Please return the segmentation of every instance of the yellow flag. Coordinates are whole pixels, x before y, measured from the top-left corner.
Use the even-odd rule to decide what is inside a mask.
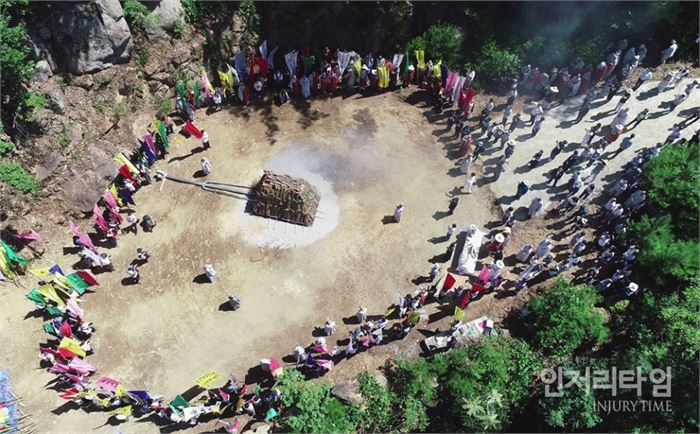
[[[115,410],[109,413],[108,412],[108,416],[117,416],[115,415],[130,416],[132,413],[132,407],[133,406],[129,405],[128,406],[122,407]]]
[[[63,289],[67,291],[73,291],[74,289],[72,285],[70,283],[67,278],[59,274],[55,274],[54,276],[53,274],[54,282],[58,287]]]
[[[216,381],[221,377],[217,372],[212,371],[201,376],[194,381],[196,385],[206,389],[212,385]]]
[[[59,296],[52,284],[47,284],[36,289],[41,294],[47,299],[54,302],[60,306],[65,306],[65,302]]]
[[[438,62],[438,63],[434,65],[433,70],[434,76],[437,78],[441,78],[441,61]]]
[[[427,67],[426,66],[424,58],[424,51],[422,50],[415,50],[415,54],[417,62],[418,68],[419,69],[423,70]]]
[[[103,408],[107,408],[110,406],[111,400],[110,398],[99,399],[99,405]]]
[[[461,319],[465,314],[465,311],[459,308],[460,307],[455,307],[454,316],[454,320],[457,321]]]
[[[72,338],[64,337],[60,343],[59,348],[64,348],[68,350],[74,354],[82,358],[86,356],[85,350],[83,350],[78,341]]]
[[[117,203],[119,206],[123,206],[125,204],[124,203],[118,194],[118,190],[116,184],[114,183],[113,182],[110,186],[109,190],[113,195],[116,199]]]
[[[120,384],[116,387],[115,392],[115,396],[118,397],[126,397],[129,395],[128,394],[124,386]]]
[[[52,278],[53,274],[49,271],[51,267],[45,267],[41,268],[37,268],[28,270],[30,273],[39,278],[42,279]]]
[[[4,249],[0,249],[0,269],[4,275],[11,279],[14,278],[15,274],[9,264]]]
[[[114,160],[121,165],[126,165],[128,169],[132,174],[133,175],[138,175],[139,171],[123,153],[120,153],[115,156]]]

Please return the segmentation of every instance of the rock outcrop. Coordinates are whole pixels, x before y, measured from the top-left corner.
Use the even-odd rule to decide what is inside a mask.
[[[61,69],[74,74],[82,74],[98,71],[114,65],[129,62],[133,47],[130,29],[124,17],[122,8],[118,0],[96,0],[95,2],[63,3],[52,5],[54,9],[38,22],[31,25],[39,31],[30,34],[35,54],[39,59],[46,60],[53,70]]]
[[[176,26],[178,22],[184,23],[185,16],[185,12],[180,0],[161,0],[151,13],[157,20],[158,28],[146,28],[149,36],[159,35],[163,36],[161,30],[172,31]]]

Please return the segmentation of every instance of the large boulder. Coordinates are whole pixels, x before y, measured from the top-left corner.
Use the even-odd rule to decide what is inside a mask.
[[[363,398],[360,392],[360,383],[356,380],[351,380],[349,381],[343,382],[336,385],[331,389],[331,394],[346,403],[350,405],[358,405],[363,403]]]
[[[97,0],[93,2],[65,4],[50,16],[51,41],[55,60],[71,73],[80,74],[98,71],[114,65],[127,62],[130,58],[133,47],[130,30],[123,15],[122,8],[118,0]]]
[[[38,83],[43,83],[47,82],[49,78],[53,75],[50,65],[47,60],[40,60],[35,66],[34,72],[32,75],[31,80]]]
[[[65,192],[65,196],[71,207],[76,208],[84,212],[89,212],[92,208],[93,204],[99,199],[115,176],[118,170],[118,166],[114,159],[109,155],[95,146],[90,146],[85,149],[85,153],[78,159],[76,159],[76,164],[69,167],[69,176],[70,182],[63,183],[63,187]]]
[[[180,0],[161,0],[151,13],[155,17],[157,18],[157,23],[159,28],[165,30],[172,31],[178,22],[184,23],[185,16],[185,12]],[[146,29],[149,33],[149,34],[157,29]]]

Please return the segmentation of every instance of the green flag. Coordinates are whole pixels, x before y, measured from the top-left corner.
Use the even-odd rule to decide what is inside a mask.
[[[66,278],[74,289],[81,295],[82,295],[89,286],[87,282],[86,282],[76,273],[71,273],[66,276]]]
[[[187,96],[186,87],[184,83],[180,82],[176,85],[176,93],[182,98],[186,101],[188,99]]]
[[[163,143],[164,148],[167,150],[169,146],[167,138],[167,134],[165,124],[161,121],[158,128],[158,132],[160,136]]]
[[[200,93],[200,85],[199,81],[195,81],[193,85],[193,96],[195,105],[196,107],[199,103]]]
[[[50,321],[45,321],[43,324],[43,328],[47,334],[54,335],[54,336],[59,334],[53,325],[52,321],[48,320]]]
[[[404,82],[408,79],[409,73],[409,62],[410,64],[409,58],[409,54],[406,50],[403,61],[404,62],[403,77]]]
[[[33,301],[38,308],[43,308],[47,306],[47,304],[42,294],[38,292],[36,288],[33,288],[26,296],[29,300]]]
[[[180,414],[182,410],[182,408],[189,406],[189,402],[183,397],[180,395],[176,395],[176,396],[169,404],[169,405],[176,413]]]
[[[1,241],[0,240],[9,260],[14,263],[23,265],[27,265],[29,262],[28,260],[16,254],[5,242]]]
[[[61,317],[66,317],[64,316],[66,315],[59,310],[54,306],[50,304],[46,305],[46,310],[52,318]]]

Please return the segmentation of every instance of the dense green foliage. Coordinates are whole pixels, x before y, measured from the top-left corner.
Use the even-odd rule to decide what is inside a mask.
[[[425,61],[432,60],[434,64],[440,61],[453,68],[457,68],[459,64],[459,60],[463,42],[463,36],[459,27],[449,24],[437,24],[429,27],[422,35],[413,37],[407,44],[406,48],[412,59],[414,55],[414,50],[425,50]]]
[[[496,42],[490,41],[482,47],[480,52],[475,61],[474,67],[479,76],[486,77],[487,80],[495,80],[499,78],[503,75],[516,73],[521,65],[521,59],[517,54],[509,50],[499,46]]]
[[[15,146],[12,142],[8,141],[0,140],[0,156],[4,156],[9,153],[13,150]]]
[[[137,0],[126,0],[123,4],[123,10],[124,16],[132,29],[143,29],[146,27],[156,27],[158,24],[158,19],[155,15],[151,14],[147,6]]]
[[[670,216],[674,234],[681,239],[698,239],[698,215],[700,211],[700,191],[698,187],[700,183],[700,145],[686,141],[678,145],[665,148],[661,153],[646,164],[643,171],[644,181],[648,194],[648,198],[660,212]]]
[[[700,183],[700,147],[698,143],[684,142],[677,145],[665,147],[659,155],[645,164],[642,171],[644,188],[647,192],[647,205],[638,219],[630,224],[628,236],[639,245],[638,272],[656,284],[661,291],[673,291],[681,285],[687,285],[700,274],[698,240],[698,230],[700,206],[700,195],[697,187]]]
[[[530,303],[533,315],[531,328],[533,332],[533,344],[545,354],[560,358],[566,357],[585,343],[599,344],[605,341],[609,335],[609,329],[604,325],[605,318],[594,306],[603,299],[591,288],[584,285],[576,286],[560,278],[555,284],[541,295],[533,299]]]
[[[552,391],[562,395],[561,397],[540,395],[537,401],[537,411],[542,421],[551,428],[555,430],[571,432],[582,431],[590,431],[603,421],[602,415],[595,410],[594,406],[597,399],[602,397],[598,390],[592,389],[588,392],[585,387],[555,387],[551,385]],[[592,364],[588,361],[579,360],[562,366],[563,380],[564,384],[572,380],[571,372],[584,373],[586,369],[610,369],[608,365],[597,359]]]
[[[347,432],[351,431],[358,421],[357,417],[358,413],[354,408],[346,406],[330,393],[331,385],[325,382],[306,382],[298,371],[292,370],[286,370],[276,386],[282,393],[282,404],[287,408],[280,421],[283,432],[306,433],[328,433]]]
[[[3,97],[2,123],[6,126],[12,126],[15,120],[25,120],[25,116],[31,111],[31,106],[27,105],[28,92],[25,86],[34,69],[34,63],[30,57],[30,47],[27,40],[27,28],[21,20],[21,15],[24,9],[20,6],[28,4],[27,0],[20,1],[6,0],[0,0],[0,62],[2,69],[0,93]]]
[[[13,162],[0,161],[0,181],[9,185],[22,193],[36,193],[40,186],[40,182],[23,168],[20,164]]]

